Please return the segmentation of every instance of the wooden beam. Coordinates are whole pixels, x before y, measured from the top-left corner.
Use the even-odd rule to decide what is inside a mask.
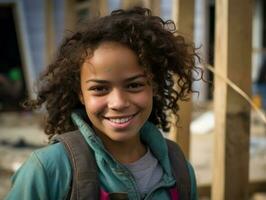
[[[119,1],[121,2],[121,6],[120,7],[124,9],[133,8],[131,7],[138,6],[142,6],[144,5],[143,0],[121,0],[123,1]]]
[[[140,6],[148,8],[152,10],[153,15],[161,16],[160,15],[160,7],[161,7],[160,5],[161,1],[159,0],[125,0],[121,1],[121,6],[124,10],[125,9],[131,8],[135,6]]]
[[[186,36],[188,40],[193,40],[194,26],[194,13],[195,1],[193,0],[172,0],[172,18],[173,20],[176,24],[178,31]]]
[[[238,94],[234,91],[221,79],[215,77],[214,107],[216,122],[214,138],[213,180],[212,193],[212,199],[217,200],[234,200],[239,199],[244,200],[248,198],[249,153],[250,117],[250,107],[246,101]],[[250,0],[216,0],[216,18],[215,41],[215,68],[217,73],[231,80],[249,95],[251,94],[251,17],[252,5]]]
[[[161,1],[159,0],[144,0],[143,2],[143,6],[152,10],[153,15],[160,16],[161,10],[160,12],[161,4],[160,6]]]
[[[109,11],[108,8],[108,4],[107,0],[95,0],[91,1],[92,5],[90,7],[90,11],[94,13],[92,14],[98,16],[103,16],[107,15]]]
[[[193,39],[194,23],[194,4],[195,4],[194,0],[173,0],[172,9],[173,7],[173,15],[172,19],[176,24],[178,31],[187,37],[185,39],[188,41],[192,41]],[[171,129],[169,137],[180,145],[186,157],[189,158],[190,138],[190,127],[192,107],[192,103],[190,99],[189,101],[185,102],[177,102],[180,106],[179,117],[180,115],[179,123],[179,127],[173,126]],[[191,94],[188,94],[188,95],[191,100]]]
[[[108,8],[108,4],[107,0],[98,0],[99,10],[101,16],[103,16],[107,15],[109,11]]]
[[[54,20],[54,11],[53,0],[49,0],[45,1],[45,24],[46,34],[45,51],[45,64],[46,66],[50,62],[55,51],[56,45],[55,37]]]
[[[67,34],[69,31],[73,31],[75,28],[77,21],[76,5],[76,1],[74,0],[65,0],[64,3],[65,3],[64,10],[64,23],[65,29],[64,29]]]
[[[250,196],[254,194],[255,193],[266,193],[266,180],[262,181],[262,180],[255,181],[250,182],[248,186],[248,195]],[[198,193],[199,197],[210,197],[211,195],[211,187],[208,183],[208,185],[198,185]]]

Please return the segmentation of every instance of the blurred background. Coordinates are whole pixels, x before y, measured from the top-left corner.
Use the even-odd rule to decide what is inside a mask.
[[[216,8],[218,0],[189,0],[185,1],[171,0],[0,0],[0,138],[0,200],[4,197],[10,186],[10,176],[14,173],[34,149],[47,145],[47,139],[42,130],[43,116],[43,111],[32,112],[23,110],[19,104],[27,97],[33,97],[37,78],[53,57],[64,36],[75,29],[76,25],[90,17],[109,14],[114,9],[131,7],[136,5],[150,8],[155,15],[161,16],[164,20],[171,19],[175,21],[179,30],[198,46],[202,62],[197,64],[205,71],[205,78],[208,82],[198,81],[193,86],[194,90],[198,90],[199,94],[192,94],[191,103],[191,116],[187,124],[189,136],[189,150],[187,155],[195,168],[199,189],[200,199],[210,199],[211,187],[213,172],[212,163],[215,156],[213,149],[215,127],[214,98],[214,74],[205,67],[213,66],[215,61],[215,42]],[[250,5],[251,13],[251,40],[250,87],[252,91],[249,95],[252,101],[263,114],[266,109],[266,0],[252,0]],[[266,125],[261,116],[252,109],[250,113],[251,119],[246,121],[249,125],[246,131],[250,135],[249,144],[249,158],[248,163],[250,189],[249,198],[255,200],[266,199]],[[176,8],[189,3],[191,10],[182,17],[178,18],[181,12]],[[182,21],[188,25],[188,29],[182,29]],[[187,21],[186,15],[192,19]],[[247,23],[243,21],[239,23]]]

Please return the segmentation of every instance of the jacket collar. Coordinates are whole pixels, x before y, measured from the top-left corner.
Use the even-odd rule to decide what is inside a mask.
[[[150,122],[146,122],[143,126],[140,131],[140,135],[141,139],[150,149],[156,158],[157,158],[168,177],[172,177],[171,168],[169,159],[168,154],[168,150],[166,142],[163,136],[156,126]],[[71,117],[73,122],[77,127],[85,139],[86,141],[95,152],[101,152],[102,155],[110,162],[117,162],[108,152],[104,147],[104,146],[100,138],[97,136],[92,128],[86,120],[87,119],[86,114],[84,111],[74,111],[76,112],[72,112]]]

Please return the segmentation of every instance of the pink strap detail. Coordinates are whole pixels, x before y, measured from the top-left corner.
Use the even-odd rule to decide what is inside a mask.
[[[101,188],[100,189],[100,200],[109,200],[109,193],[108,193]]]
[[[176,188],[177,187],[174,187],[169,190],[169,191],[171,198],[171,200],[179,200],[179,196],[177,191]],[[109,193],[108,193],[101,188],[100,191],[100,200],[109,200]]]
[[[169,190],[169,191],[171,198],[171,200],[179,200],[179,195],[177,190],[176,187],[174,187]]]

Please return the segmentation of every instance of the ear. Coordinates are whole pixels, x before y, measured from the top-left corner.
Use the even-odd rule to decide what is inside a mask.
[[[79,98],[80,102],[84,105],[84,98],[82,92],[79,93]]]

